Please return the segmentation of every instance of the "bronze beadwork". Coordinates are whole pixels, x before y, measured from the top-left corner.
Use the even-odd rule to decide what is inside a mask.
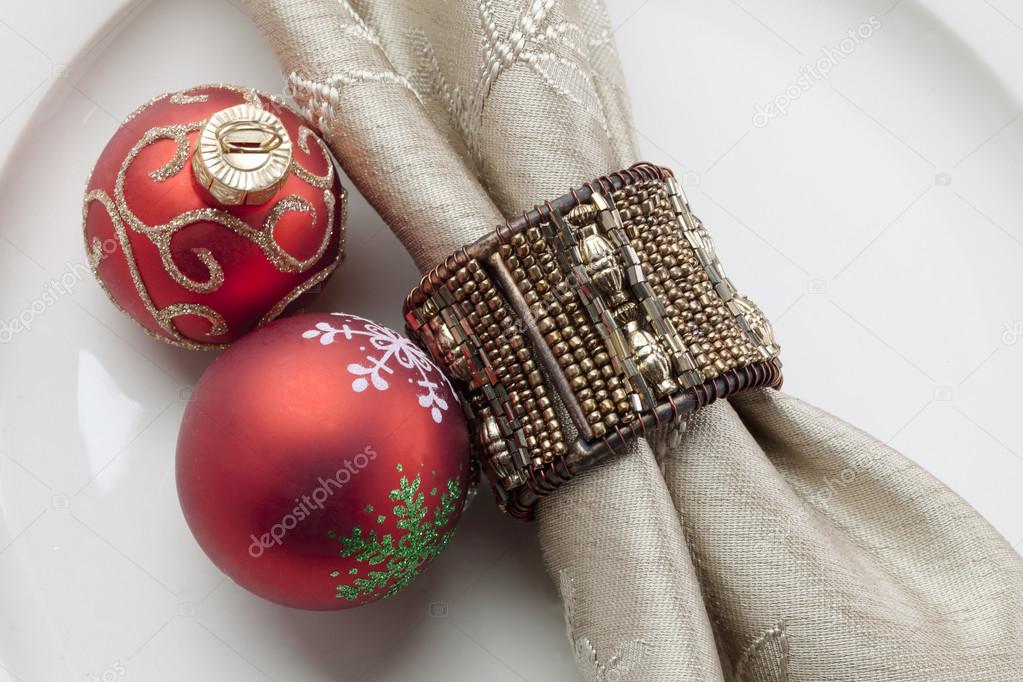
[[[495,232],[460,250],[428,274],[404,301],[408,331],[458,383],[472,418],[476,451],[504,510],[520,518],[530,518],[537,500],[580,472],[656,428],[667,426],[714,400],[748,388],[781,385],[781,367],[771,325],[755,303],[738,293],[724,272],[705,227],[691,212],[686,196],[669,170],[643,162],[626,170],[599,178],[498,227]],[[554,395],[570,417],[571,424],[561,423]],[[570,444],[569,426],[578,434]]]

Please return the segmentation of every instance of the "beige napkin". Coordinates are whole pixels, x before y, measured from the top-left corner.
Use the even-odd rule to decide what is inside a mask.
[[[571,646],[585,680],[1023,680],[1023,562],[967,504],[902,456],[833,417],[782,393],[760,390],[709,407],[692,418],[680,444],[638,444],[627,454],[580,477],[541,504],[538,527],[548,569],[562,591]],[[251,12],[280,58],[295,97],[328,140],[353,181],[387,221],[423,271],[520,210],[638,159],[623,80],[603,4],[597,0],[248,0]]]

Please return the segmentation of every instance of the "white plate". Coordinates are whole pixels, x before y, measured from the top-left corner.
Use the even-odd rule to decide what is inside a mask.
[[[499,516],[485,496],[473,507],[449,551],[406,594],[350,613],[305,613],[268,605],[224,580],[191,539],[178,508],[173,480],[174,443],[187,392],[212,356],[177,350],[151,340],[115,310],[85,272],[79,220],[82,185],[95,158],[123,115],[156,93],[212,81],[238,82],[281,93],[276,63],[240,7],[226,0],[143,3],[51,1],[7,4],[0,12],[0,58],[6,64],[0,102],[0,197],[0,322],[27,315],[32,329],[0,337],[0,680],[288,680],[577,680],[554,589],[544,573],[533,529]],[[1023,437],[1012,383],[1023,377],[1023,227],[1023,75],[1023,3],[1017,0],[987,2],[743,0],[736,2],[610,1],[644,155],[683,171],[693,204],[713,231],[735,280],[764,304],[785,347],[787,388],[890,441],[962,494],[1012,542],[1023,541]],[[316,308],[347,310],[400,328],[399,301],[418,277],[398,243],[353,191],[348,261]],[[794,86],[785,115],[754,117],[758,105],[773,101]],[[803,70],[826,55],[832,56],[827,80]],[[373,273],[385,259],[393,275],[382,282]],[[842,44],[860,26],[869,38]]]

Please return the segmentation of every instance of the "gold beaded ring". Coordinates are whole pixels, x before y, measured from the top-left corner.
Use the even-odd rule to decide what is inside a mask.
[[[519,518],[531,518],[538,499],[606,457],[617,454],[632,441],[678,423],[681,417],[715,400],[752,387],[782,385],[781,362],[771,326],[758,307],[735,289],[723,270],[706,229],[690,209],[686,196],[669,170],[646,162],[587,183],[500,226],[492,233],[458,251],[424,277],[406,299],[404,309],[408,331],[455,380],[470,416],[476,453],[495,490],[502,509]],[[561,420],[559,404],[570,418]]]

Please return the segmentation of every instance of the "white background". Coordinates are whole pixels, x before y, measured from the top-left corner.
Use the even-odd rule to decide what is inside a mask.
[[[691,201],[714,235],[732,278],[774,318],[786,361],[786,390],[842,416],[894,445],[960,493],[1018,548],[1023,542],[1023,436],[1016,385],[1023,376],[1023,226],[1023,1],[609,0],[645,157],[683,173]],[[189,388],[213,356],[178,350],[151,340],[112,307],[95,283],[84,278],[0,348],[0,681],[162,680],[577,680],[555,591],[544,572],[533,528],[501,517],[484,494],[473,507],[447,553],[408,592],[380,604],[348,612],[307,614],[266,604],[221,577],[192,541],[178,509],[173,478],[174,443]],[[44,0],[0,5],[0,322],[17,317],[39,300],[53,280],[85,263],[80,234],[81,193],[91,164],[124,115],[155,94],[206,82],[234,82],[282,92],[276,62],[241,8],[228,0],[100,1]],[[315,307],[358,313],[400,328],[400,301],[418,276],[396,241],[358,195],[352,192],[348,262]],[[874,15],[882,27],[764,127],[753,125],[755,106],[776,99],[821,55]]]

